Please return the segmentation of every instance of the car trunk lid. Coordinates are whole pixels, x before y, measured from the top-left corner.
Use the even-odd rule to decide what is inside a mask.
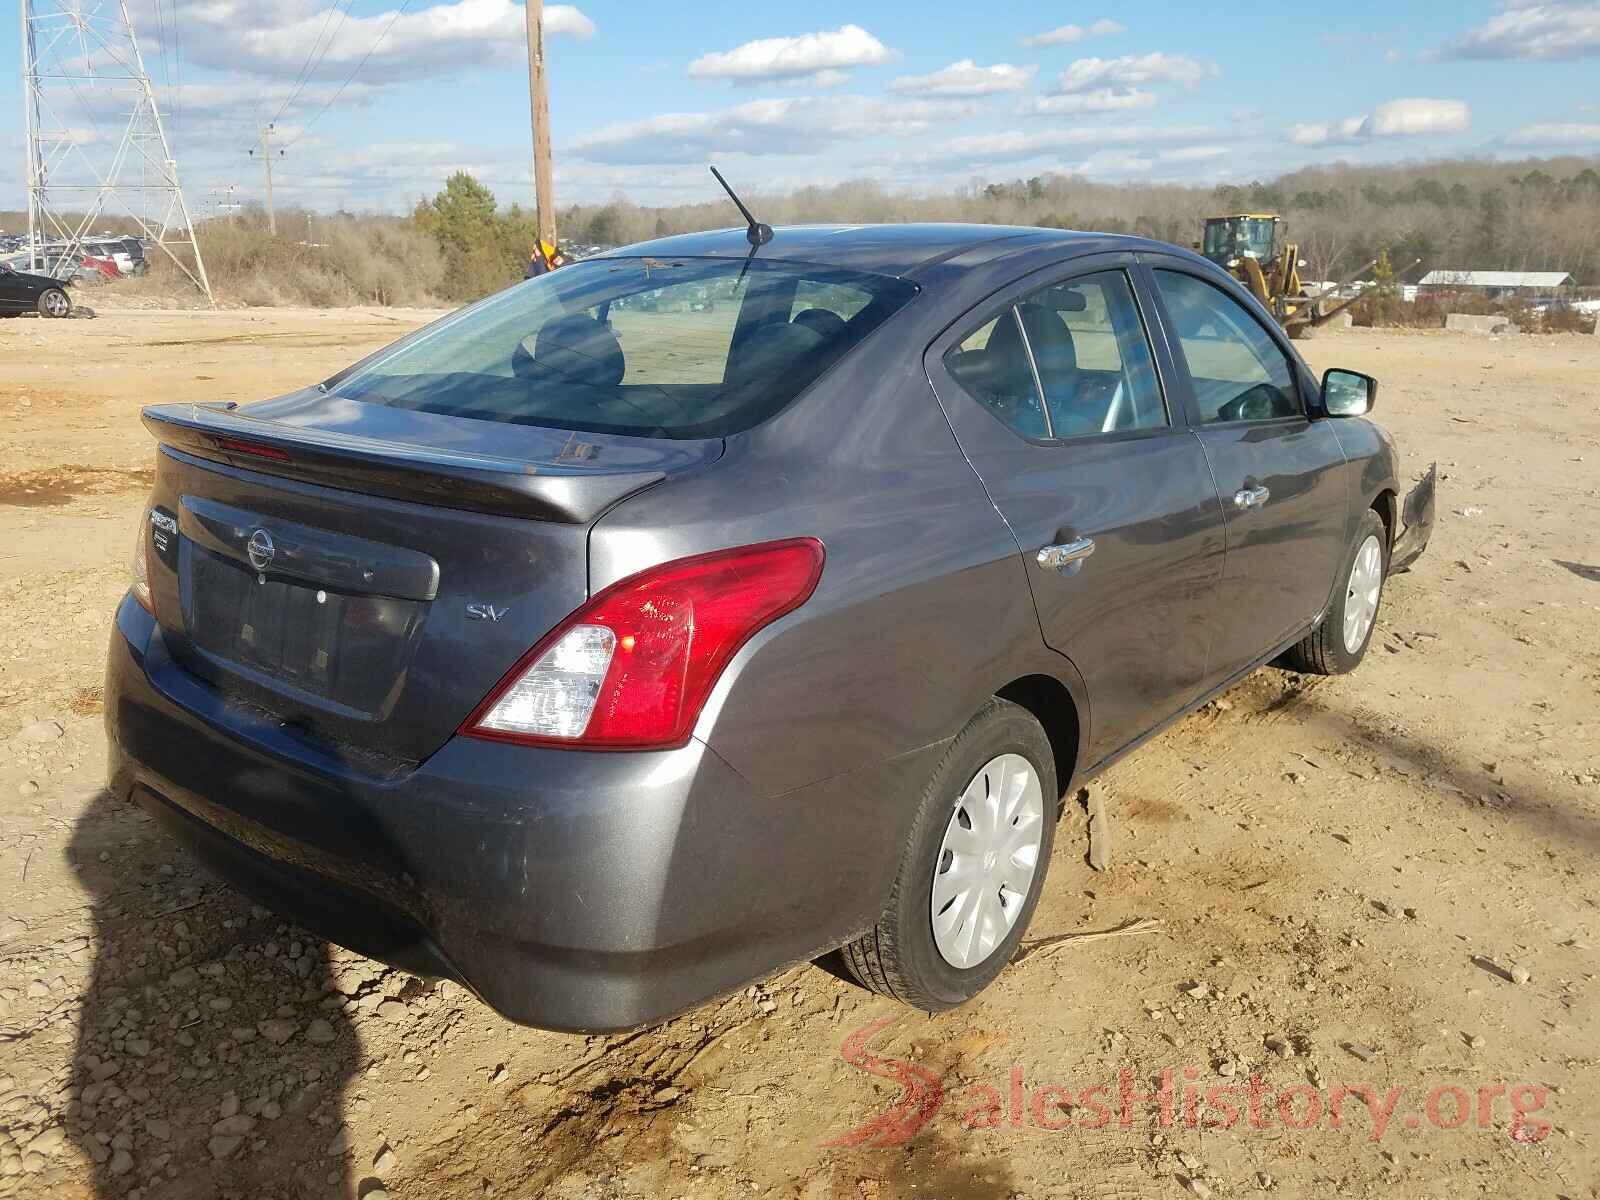
[[[584,433],[389,409],[312,391],[243,410],[173,404],[145,409],[143,420],[161,443],[151,536],[151,580],[158,618],[175,663],[228,696],[373,769],[403,771],[440,747],[518,657],[586,598],[588,526],[610,505],[674,473],[697,469],[721,455],[720,440],[674,441]]]

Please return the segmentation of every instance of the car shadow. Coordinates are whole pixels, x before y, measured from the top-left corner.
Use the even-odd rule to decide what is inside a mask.
[[[92,1196],[122,1198],[137,1188],[143,1196],[186,1200],[222,1196],[354,1195],[357,1175],[341,1134],[345,1095],[362,1056],[357,1035],[332,986],[327,945],[250,902],[206,871],[138,808],[102,791],[75,824],[66,857],[91,904],[93,962],[76,1031],[66,1132],[92,1166]]]
[[[1299,701],[1308,723],[1318,725],[1340,738],[1360,742],[1379,759],[1402,764],[1407,774],[1465,808],[1479,808],[1520,827],[1520,833],[1546,837],[1591,854],[1600,852],[1600,821],[1585,813],[1580,806],[1541,785],[1524,781],[1508,785],[1489,773],[1483,764],[1449,751],[1431,740],[1396,728],[1377,729],[1357,721],[1348,713],[1329,708],[1318,700],[1302,697]]]
[[[1580,578],[1593,582],[1600,582],[1600,566],[1590,565],[1555,558],[1554,562]]]

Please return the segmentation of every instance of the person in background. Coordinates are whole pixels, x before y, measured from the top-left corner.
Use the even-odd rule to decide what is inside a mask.
[[[552,243],[540,239],[531,253],[525,279],[541,275],[565,265],[568,261]]]

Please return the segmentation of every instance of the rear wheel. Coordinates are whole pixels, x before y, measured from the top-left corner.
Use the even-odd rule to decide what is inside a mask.
[[[1345,561],[1342,582],[1331,607],[1317,627],[1283,656],[1282,664],[1292,670],[1328,675],[1350,672],[1362,661],[1375,629],[1389,557],[1387,530],[1376,512],[1367,511],[1359,528],[1354,546]]]
[[[955,739],[925,790],[888,905],[873,930],[841,950],[845,965],[863,986],[926,1011],[944,1010],[968,1000],[990,983],[1009,962],[1025,932],[1040,895],[1054,841],[1059,795],[1049,738],[1032,715],[1016,704],[996,698],[988,703]]]
[[[42,317],[53,318],[65,318],[70,314],[72,306],[70,300],[64,291],[58,288],[49,288],[40,295],[37,304],[37,310]]]

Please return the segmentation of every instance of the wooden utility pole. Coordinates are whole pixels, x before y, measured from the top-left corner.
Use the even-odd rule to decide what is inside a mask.
[[[542,0],[525,0],[532,135],[536,222],[540,239],[554,246],[556,235],[554,213],[548,94],[545,66],[542,25]]]
[[[273,193],[271,138],[275,127],[273,123],[269,123],[261,129],[261,154],[265,170],[265,203],[269,228],[269,234],[275,236],[277,231],[276,226]],[[251,150],[252,157],[256,152]]]

